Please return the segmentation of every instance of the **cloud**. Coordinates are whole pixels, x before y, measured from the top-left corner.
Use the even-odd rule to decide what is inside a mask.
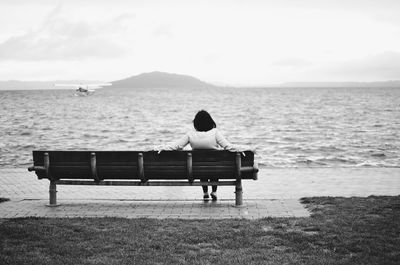
[[[283,67],[294,68],[298,68],[307,67],[313,64],[312,63],[311,61],[300,58],[296,58],[292,57],[294,58],[287,58],[279,60],[276,61],[271,64],[274,66]]]
[[[168,25],[160,25],[154,30],[154,34],[156,37],[160,37],[173,38],[174,36],[174,35],[172,31],[170,26]]]
[[[360,59],[343,62],[326,68],[322,71],[339,79],[346,80],[357,80],[370,81],[379,80],[396,79],[400,79],[400,52],[390,51],[384,52],[368,56]]]
[[[118,25],[123,21],[119,18],[97,24],[88,22],[83,20],[77,21],[71,21],[58,15],[61,11],[61,7],[59,6],[52,10],[38,29],[29,30],[23,34],[11,37],[0,44],[0,60],[29,61],[52,60],[77,60],[95,58],[113,58],[122,56],[125,52],[124,48],[112,40],[113,32],[118,31]]]

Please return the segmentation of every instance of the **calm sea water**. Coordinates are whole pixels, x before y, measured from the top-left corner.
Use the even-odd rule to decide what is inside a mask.
[[[119,91],[111,89],[98,90],[94,95],[83,97],[76,97],[73,90],[29,91],[0,91],[0,167],[26,166],[32,163],[31,152],[36,149],[73,150],[151,150],[154,146],[171,142],[180,137],[192,127],[192,120],[196,112],[201,109],[208,110],[214,118],[218,127],[228,140],[235,144],[251,147],[256,150],[258,163],[262,166],[276,167],[400,167],[400,89],[382,88],[270,88],[235,89],[222,88],[214,89],[138,89],[127,91]]]

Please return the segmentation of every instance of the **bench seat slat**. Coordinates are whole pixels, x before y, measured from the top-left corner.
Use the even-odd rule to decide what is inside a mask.
[[[228,171],[230,172],[235,170],[235,168],[231,166],[217,166],[219,165],[211,166],[200,166],[194,165],[192,170],[201,171]],[[70,170],[74,171],[91,170],[89,165],[82,166],[84,165],[78,166],[74,165],[72,166],[64,165],[60,166],[58,165],[49,167],[54,171],[61,171],[66,170],[70,171]],[[137,170],[137,166],[112,166],[98,165],[97,168],[99,170],[118,171],[122,171]],[[156,166],[151,166],[145,165],[145,169],[150,170],[179,170],[186,170],[186,166],[167,165],[163,166],[160,165]]]
[[[94,182],[83,180],[61,180],[56,182],[57,185],[92,185],[101,186],[105,185],[120,186],[196,186],[209,185],[230,186],[235,185],[235,181],[226,181],[210,182],[206,182],[196,181],[191,183],[184,181],[149,181],[145,183],[138,181],[106,181]]]
[[[187,175],[183,174],[178,174],[174,173],[170,174],[166,173],[164,174],[147,174],[146,177],[150,180],[177,180],[175,179],[183,180],[187,180]],[[100,179],[112,179],[116,180],[121,179],[127,179],[138,180],[140,179],[138,175],[126,174],[107,174],[101,175],[99,174]],[[65,174],[56,176],[55,179],[59,180],[62,179],[82,179],[93,180],[92,174]],[[194,174],[193,177],[195,179],[211,178],[222,179],[229,179],[234,180],[231,174],[222,174],[210,176],[210,174]],[[241,179],[253,179],[253,175],[246,174]],[[44,173],[39,179],[46,178]]]

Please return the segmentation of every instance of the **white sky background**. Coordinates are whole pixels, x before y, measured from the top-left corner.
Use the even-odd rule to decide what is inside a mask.
[[[257,85],[296,81],[374,81],[400,79],[400,0],[327,0],[233,1],[171,1],[75,0],[65,1],[43,0],[0,0],[0,80],[59,80],[78,79],[112,81],[149,71],[161,71],[192,75],[208,82],[233,85]]]

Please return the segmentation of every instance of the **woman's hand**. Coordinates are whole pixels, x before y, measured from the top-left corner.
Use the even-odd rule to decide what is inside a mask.
[[[159,154],[166,149],[164,145],[158,145],[160,146],[155,146],[153,147],[153,151],[155,151]]]
[[[244,152],[247,151],[252,151],[255,155],[256,153],[256,151],[257,147],[253,146],[235,146],[235,148],[230,151],[237,152],[241,152],[245,157]]]

